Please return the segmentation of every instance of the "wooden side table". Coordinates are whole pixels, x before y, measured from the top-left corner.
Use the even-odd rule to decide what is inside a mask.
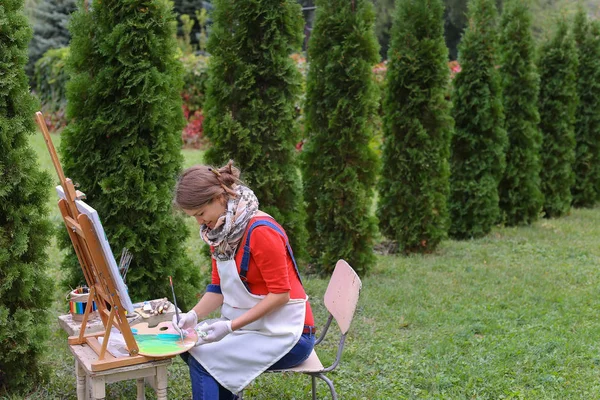
[[[85,345],[70,345],[69,347],[75,358],[75,367],[77,383],[77,400],[98,400],[105,399],[106,394],[105,389],[106,384],[124,380],[137,379],[137,400],[145,400],[145,392],[144,387],[146,381],[156,391],[157,400],[167,400],[167,366],[171,365],[172,358],[164,359],[123,367],[115,368],[103,371],[91,371],[91,363],[97,360],[98,356],[89,346]]]

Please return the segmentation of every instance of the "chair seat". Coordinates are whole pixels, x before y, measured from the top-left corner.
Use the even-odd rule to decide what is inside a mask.
[[[324,366],[319,359],[314,349],[313,350],[307,360],[306,360],[299,365],[298,366],[286,369],[274,370],[268,372],[294,372],[307,373],[320,372],[324,370]]]

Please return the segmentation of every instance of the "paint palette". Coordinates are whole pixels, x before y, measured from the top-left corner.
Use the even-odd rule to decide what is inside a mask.
[[[157,326],[150,328],[147,323],[143,323],[132,326],[132,331],[139,349],[139,354],[145,356],[154,357],[171,356],[183,353],[187,351],[194,346],[197,340],[197,333],[192,329],[184,331],[184,338],[182,342],[180,334],[172,327],[172,322],[160,322]]]

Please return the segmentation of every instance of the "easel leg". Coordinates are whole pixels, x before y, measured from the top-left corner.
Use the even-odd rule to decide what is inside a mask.
[[[167,374],[167,369],[165,365],[157,367],[156,376],[156,390],[157,400],[167,400],[167,387],[168,383]]]
[[[77,394],[77,400],[86,400],[86,375],[85,371],[81,365],[76,358],[75,363],[76,382]]]
[[[145,382],[144,378],[141,378],[137,379],[137,400],[145,400]]]
[[[106,394],[105,390],[105,386],[106,382],[104,377],[88,377],[88,382],[90,393],[90,400],[101,400],[105,399]]]

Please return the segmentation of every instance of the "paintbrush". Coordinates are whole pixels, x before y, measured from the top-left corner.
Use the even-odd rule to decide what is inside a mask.
[[[177,304],[176,299],[173,282],[172,283],[172,278],[173,277],[169,276],[170,285],[172,290],[173,297],[173,301],[175,309],[177,324],[179,324],[180,319],[179,317],[178,308]],[[183,333],[180,328],[179,330],[181,337],[182,343],[184,339],[183,334]]]

